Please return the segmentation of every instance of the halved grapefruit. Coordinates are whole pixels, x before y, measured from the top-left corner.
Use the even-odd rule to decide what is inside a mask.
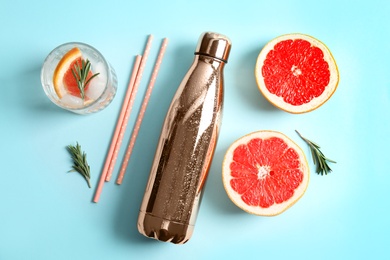
[[[267,43],[260,53],[257,60],[255,70],[255,75],[258,87],[267,100],[277,107],[291,113],[303,113],[311,111],[323,105],[333,94],[338,86],[339,78],[339,72],[335,61],[329,49],[322,42],[311,36],[297,33],[283,35],[276,38]]]
[[[247,135],[235,141],[228,149],[225,155],[222,168],[222,174],[223,184],[229,198],[241,209],[252,214],[264,216],[273,216],[282,213],[300,199],[306,190],[309,180],[309,167],[305,156],[301,148],[285,135],[279,132],[271,131],[259,131]]]
[[[78,97],[81,97],[81,95],[76,78],[71,71],[75,69],[75,66],[81,67],[83,59],[82,57],[82,53],[79,48],[75,47],[68,51],[62,58],[59,62],[53,74],[53,83],[55,91],[60,99],[65,95],[68,94]],[[90,70],[88,73],[87,79],[92,76],[92,72]],[[84,90],[88,90],[89,84],[87,84]]]

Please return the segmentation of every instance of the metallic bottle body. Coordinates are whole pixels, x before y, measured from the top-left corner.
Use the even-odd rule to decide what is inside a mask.
[[[138,222],[138,229],[141,234],[160,240],[180,244],[187,242],[192,235],[203,190],[216,145],[221,121],[223,98],[223,73],[224,61],[203,55],[196,55],[193,63],[179,87],[176,93],[166,116],[140,211]]]

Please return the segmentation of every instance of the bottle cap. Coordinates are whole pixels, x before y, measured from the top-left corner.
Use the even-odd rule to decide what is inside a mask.
[[[226,63],[228,63],[227,62],[231,47],[231,42],[229,38],[223,35],[217,33],[211,32],[204,32],[200,37],[195,53],[196,54],[204,55],[213,57],[221,60]]]

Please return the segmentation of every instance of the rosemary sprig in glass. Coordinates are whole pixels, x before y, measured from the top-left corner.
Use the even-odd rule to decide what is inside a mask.
[[[332,171],[328,164],[329,162],[332,163],[336,163],[336,162],[328,158],[321,152],[320,147],[319,145],[311,141],[304,137],[296,130],[295,130],[298,135],[308,144],[311,152],[313,161],[316,166],[316,172],[317,174],[326,175]]]
[[[96,73],[92,75],[92,76],[88,78],[88,74],[89,74],[91,68],[91,64],[89,60],[84,61],[83,58],[81,62],[81,68],[77,61],[74,65],[74,69],[71,70],[73,75],[77,82],[81,97],[84,101],[85,97],[85,89],[87,85],[92,79],[98,75],[100,73]]]
[[[71,170],[68,172],[77,172],[81,174],[85,179],[87,182],[89,188],[91,188],[90,179],[90,167],[87,161],[86,154],[86,153],[81,150],[81,146],[77,143],[76,146],[70,145],[67,146],[67,149],[71,155],[72,158],[74,163]]]

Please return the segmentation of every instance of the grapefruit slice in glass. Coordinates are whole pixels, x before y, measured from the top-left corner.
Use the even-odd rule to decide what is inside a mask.
[[[285,135],[281,133],[273,131],[259,131],[247,135],[235,141],[228,149],[225,155],[222,168],[222,174],[223,184],[228,196],[232,201],[236,205],[243,210],[252,214],[264,216],[273,216],[282,213],[302,197],[308,185],[309,179],[309,167],[305,156],[301,148]]]
[[[257,60],[255,70],[255,75],[258,87],[267,100],[277,107],[291,113],[303,113],[311,111],[321,106],[332,96],[336,89],[339,81],[339,75],[336,63],[329,49],[323,43],[311,36],[302,34],[286,34],[278,37],[267,43],[260,53]]]
[[[81,67],[83,58],[82,57],[82,53],[79,48],[75,47],[67,52],[62,58],[59,62],[53,74],[53,83],[55,91],[59,98],[61,98],[67,94],[78,97],[81,97],[80,91],[75,77],[72,72],[75,68],[75,66]],[[92,76],[92,72],[90,70],[88,73],[87,79]],[[90,84],[87,84],[84,90],[86,91]]]

